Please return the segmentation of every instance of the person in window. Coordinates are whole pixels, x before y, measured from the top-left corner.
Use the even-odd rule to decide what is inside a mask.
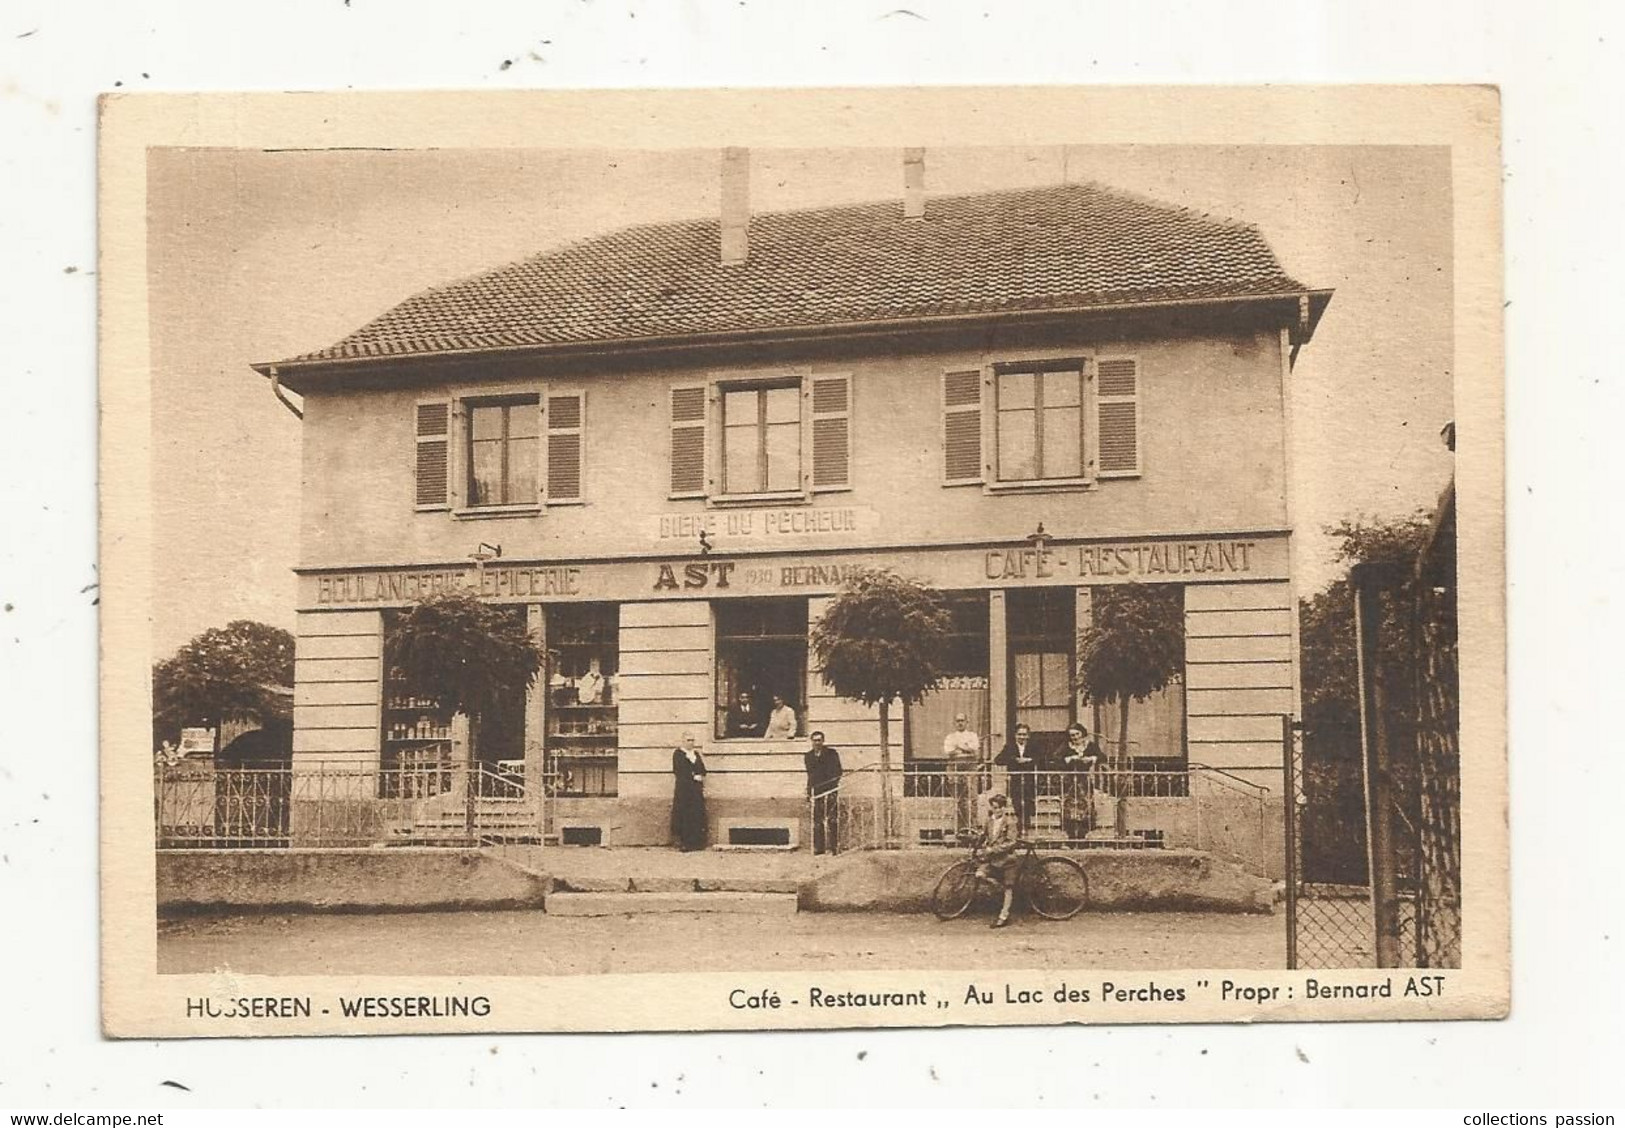
[[[1010,773],[1009,792],[1018,827],[1023,832],[1030,830],[1037,789],[1038,774],[1044,767],[1041,753],[1030,741],[1030,727],[1023,723],[1016,726],[1013,739],[994,759],[995,764],[1006,769]]]
[[[738,695],[735,706],[728,711],[726,723],[726,735],[731,738],[738,737],[760,737],[763,733],[766,721],[756,706],[752,694],[747,690],[741,690]]]
[[[600,704],[604,694],[605,680],[600,668],[600,658],[592,657],[589,668],[577,682],[577,700],[582,705],[596,705]]]
[[[814,731],[810,735],[811,748],[804,754],[808,791],[812,809],[813,853],[837,853],[838,790],[842,772],[842,766],[836,749],[825,744],[824,732]]]
[[[975,875],[982,880],[1002,886],[1002,904],[998,915],[991,926],[998,929],[1008,924],[1013,901],[1014,887],[1018,865],[1015,855],[1019,845],[1017,828],[1010,812],[1008,800],[1004,794],[996,792],[989,797],[987,819],[982,830],[977,849],[978,868]]]
[[[795,738],[798,725],[796,711],[790,707],[782,696],[775,694],[772,698],[772,706],[766,725],[765,736],[770,739],[787,740]]]
[[[1104,757],[1097,739],[1081,723],[1072,723],[1067,730],[1067,747],[1061,751],[1062,793],[1062,808],[1067,838],[1080,842],[1095,825],[1093,805],[1098,770],[1104,765]]]
[[[703,850],[707,844],[707,826],[704,784],[707,768],[693,733],[684,733],[681,747],[674,750],[672,760],[674,787],[672,810],[672,835],[679,848],[684,851]]]

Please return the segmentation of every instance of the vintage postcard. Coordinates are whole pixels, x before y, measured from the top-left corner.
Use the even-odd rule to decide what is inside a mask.
[[[1502,1017],[1510,1007],[1505,735],[1499,105],[1491,88],[851,90],[109,97],[102,110],[103,992],[107,1033],[141,1037]]]

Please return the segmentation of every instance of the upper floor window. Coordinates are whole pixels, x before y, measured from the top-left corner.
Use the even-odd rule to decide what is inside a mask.
[[[1079,478],[1084,476],[1083,452],[1082,367],[996,371],[998,475],[1000,482]]]
[[[758,379],[718,378],[709,383],[673,387],[670,391],[669,496],[710,499],[723,502],[772,496],[776,499],[849,489],[851,458],[851,384],[849,375],[801,373]]]
[[[467,503],[469,507],[532,504],[538,501],[539,427],[538,398],[533,396],[497,401],[471,401],[468,405],[468,484]]]
[[[549,387],[545,390],[425,400],[415,405],[415,507],[420,510],[451,510],[455,513],[490,515],[499,511],[536,511],[544,502],[557,505],[582,504],[585,430],[585,395],[582,390]]]
[[[942,469],[944,485],[978,484],[990,489],[1086,487],[1103,478],[1137,476],[1141,471],[1138,358],[1118,356],[996,363],[985,368],[945,372],[942,378]]]
[[[794,491],[801,489],[801,390],[798,383],[726,389],[722,392],[723,493],[736,494]]]

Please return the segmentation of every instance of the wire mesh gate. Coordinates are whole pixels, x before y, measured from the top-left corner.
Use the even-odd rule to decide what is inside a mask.
[[[1288,968],[1353,968],[1375,966],[1375,940],[1366,840],[1365,807],[1359,760],[1358,733],[1340,729],[1307,731],[1293,726],[1290,716],[1281,718],[1288,801],[1284,805],[1286,823],[1286,914]]]
[[[1447,489],[1415,561],[1356,565],[1351,574],[1360,704],[1360,725],[1298,728],[1282,717],[1283,754],[1287,770],[1287,950],[1289,967],[1460,967],[1461,957],[1461,892],[1459,694],[1454,489]]]

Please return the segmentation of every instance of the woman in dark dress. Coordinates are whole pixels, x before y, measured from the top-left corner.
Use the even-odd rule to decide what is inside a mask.
[[[672,759],[674,782],[672,813],[672,835],[679,848],[685,851],[701,850],[707,846],[707,828],[704,789],[704,780],[707,770],[696,740],[692,734],[684,734],[682,746],[674,750]]]
[[[1068,745],[1061,755],[1062,772],[1063,816],[1066,837],[1074,842],[1081,842],[1094,827],[1094,804],[1097,779],[1096,774],[1104,763],[1104,757],[1097,739],[1081,724],[1075,723],[1067,728]]]

